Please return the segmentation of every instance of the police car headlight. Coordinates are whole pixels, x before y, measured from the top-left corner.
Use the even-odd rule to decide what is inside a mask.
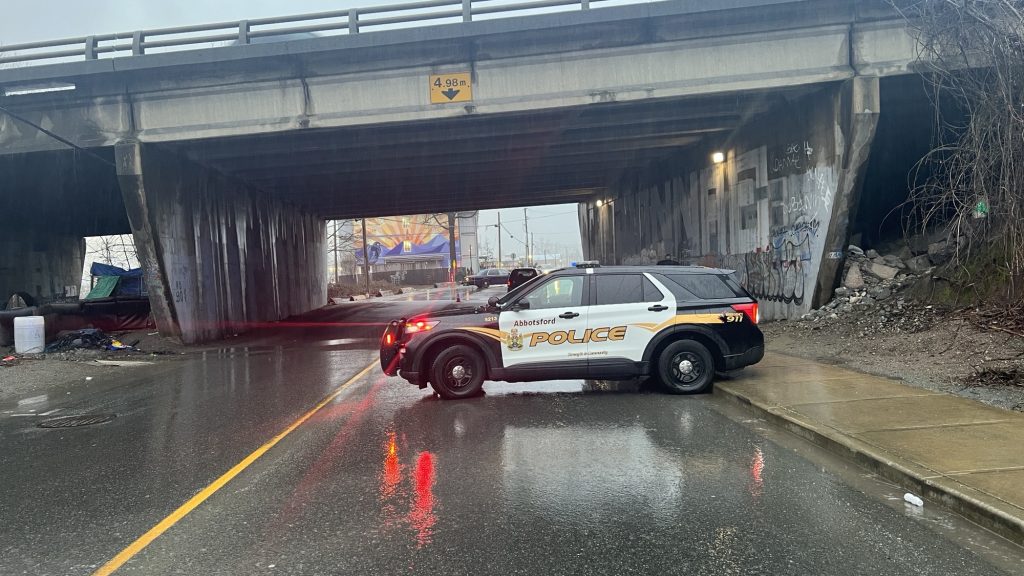
[[[405,327],[405,334],[413,334],[428,331],[435,327],[440,321],[416,321],[414,322],[408,322]]]

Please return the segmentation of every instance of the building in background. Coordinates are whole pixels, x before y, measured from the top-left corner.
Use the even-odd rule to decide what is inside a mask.
[[[422,215],[377,217],[365,219],[366,227],[367,258],[371,275],[378,280],[390,276],[397,282],[404,278],[438,281],[435,277],[443,279],[447,275],[450,263],[448,214],[428,214]],[[361,219],[328,222],[328,268],[339,283],[352,282],[363,273],[363,232]],[[463,212],[457,214],[454,234],[457,263],[458,268],[474,270],[478,269],[479,251],[477,243],[478,212]],[[429,274],[419,271],[436,271]]]

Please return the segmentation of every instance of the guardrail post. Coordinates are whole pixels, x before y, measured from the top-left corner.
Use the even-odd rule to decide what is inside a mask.
[[[590,1],[588,0],[581,0],[581,8],[582,10],[586,10],[590,8]]]
[[[349,34],[355,34],[359,33],[359,20],[358,9],[353,8],[348,11],[348,28]]]
[[[464,22],[468,22],[472,21],[472,0],[462,0],[462,16]]]
[[[96,60],[96,41],[94,36],[88,36],[85,41],[85,60]]]
[[[142,31],[137,31],[133,33],[132,50],[132,55],[144,55],[144,35]]]
[[[239,32],[238,39],[238,43],[241,44],[246,45],[250,43],[249,38],[250,26],[248,20],[241,20],[238,25]]]

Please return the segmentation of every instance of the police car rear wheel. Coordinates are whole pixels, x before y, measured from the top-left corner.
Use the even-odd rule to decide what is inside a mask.
[[[714,375],[714,359],[706,347],[698,342],[687,340],[680,340],[670,344],[662,351],[658,361],[659,375],[662,386],[667,392],[677,394],[691,394],[705,392],[710,389]]]
[[[431,370],[431,385],[440,396],[446,399],[454,399],[470,397],[479,393],[482,387],[485,369],[484,362],[478,351],[469,346],[463,345],[456,345],[442,351],[434,360]]]

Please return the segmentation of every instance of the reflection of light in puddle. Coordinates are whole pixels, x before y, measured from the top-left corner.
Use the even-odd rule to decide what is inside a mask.
[[[549,381],[522,383],[503,383],[489,382],[485,383],[485,391],[488,396],[501,396],[521,394],[568,393],[634,393],[640,391],[640,382],[636,380],[613,381],[603,380],[553,380]]]
[[[403,467],[400,461],[398,444],[394,432],[389,432],[384,447],[384,458],[378,486],[383,528],[395,528],[407,525],[415,531],[416,547],[424,547],[432,542],[433,528],[437,522],[434,506],[433,486],[436,478],[434,455],[428,451],[419,452],[411,479],[413,484],[413,494],[409,493],[407,486],[403,490]],[[404,516],[396,509],[402,504],[409,499],[408,511]]]
[[[18,401],[18,405],[21,406],[46,402],[48,399],[48,395],[41,395],[23,399]]]
[[[559,522],[572,521],[588,524],[608,520],[600,511],[630,509],[643,509],[653,521],[660,523],[678,522],[679,505],[686,474],[705,476],[721,474],[724,462],[719,459],[687,458],[684,464],[670,457],[652,441],[652,437],[643,426],[573,426],[566,427],[532,427],[506,426],[503,431],[501,448],[502,492],[506,498],[546,518],[557,518]]]
[[[355,343],[359,341],[359,339],[353,338],[341,338],[339,339],[333,339],[324,341],[319,344],[322,346],[338,346],[351,344]]]
[[[433,486],[435,479],[434,458],[432,453],[427,451],[419,453],[414,474],[416,493],[412,508],[408,516],[409,523],[417,532],[417,547],[422,547],[430,543],[433,535],[433,526],[438,522],[433,510],[434,506]]]
[[[764,456],[760,447],[755,447],[755,451],[751,463],[750,468],[751,482],[749,488],[752,496],[757,497],[761,496],[763,492],[763,480],[762,475],[765,465]]]
[[[398,460],[395,436],[394,432],[390,432],[385,455],[379,491],[381,499],[386,500],[393,496],[401,480],[401,467]]]

